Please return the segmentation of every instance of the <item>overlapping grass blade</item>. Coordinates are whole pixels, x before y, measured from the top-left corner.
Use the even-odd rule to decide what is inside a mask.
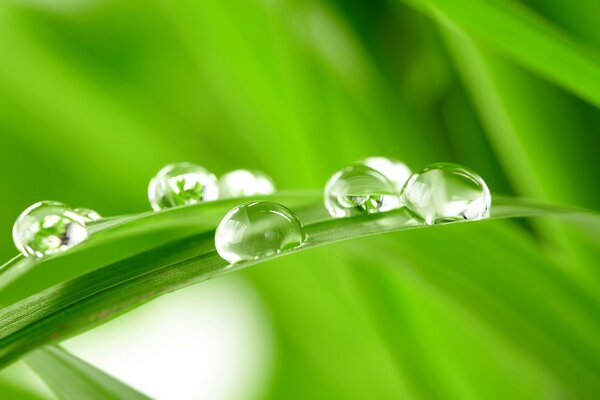
[[[600,107],[600,59],[596,52],[576,42],[566,34],[522,5],[509,1],[461,0],[404,0],[444,24],[450,24],[464,31],[469,35],[492,46],[516,62],[562,87]]]
[[[348,249],[348,257],[358,265],[366,263],[365,249],[378,249],[379,257],[375,267],[357,271],[357,287],[368,285],[373,275],[387,290],[380,296],[390,300],[380,304],[372,310],[395,315],[409,307],[400,300],[403,292],[413,293],[424,301],[437,303],[440,309],[449,308],[457,312],[451,319],[457,318],[464,312],[464,323],[478,329],[477,340],[492,352],[498,351],[497,340],[503,340],[505,357],[526,357],[547,371],[571,393],[583,398],[599,388],[593,372],[598,368],[597,356],[600,350],[597,340],[600,311],[597,300],[586,295],[576,282],[570,281],[555,269],[554,262],[541,256],[522,234],[508,224],[478,224],[469,229],[420,230],[404,236],[402,241],[383,238],[365,241],[365,246]],[[412,339],[406,332],[406,342],[394,342],[402,356],[424,357],[428,340],[424,339],[423,348],[412,350],[421,339],[417,332]],[[506,251],[502,258],[502,268],[495,268],[493,264],[497,257],[489,255],[489,247],[479,245],[470,238],[474,234],[484,236]],[[431,313],[424,313],[419,305],[414,305],[413,318],[425,320],[434,318]],[[452,349],[438,349],[439,354],[431,354],[428,365],[443,366],[434,362],[445,353],[453,353]],[[392,322],[381,324],[391,334],[400,328]],[[451,356],[443,364],[459,364],[465,361]],[[422,333],[432,338],[438,335],[425,329]],[[378,300],[363,298],[367,305]],[[487,393],[486,387],[480,387],[478,393]],[[446,373],[440,372],[439,379],[447,378]],[[444,341],[443,333],[437,340]],[[531,376],[529,383],[537,379]],[[505,375],[514,374],[508,370]]]
[[[94,399],[119,400],[123,399],[140,400],[148,400],[149,398],[111,376],[69,353],[57,346],[47,346],[30,353],[26,358],[26,362],[48,385],[60,399],[69,400]]]

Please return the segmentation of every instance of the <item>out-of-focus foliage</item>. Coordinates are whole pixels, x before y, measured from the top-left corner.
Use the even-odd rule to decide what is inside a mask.
[[[483,176],[493,191],[533,197],[598,209],[600,192],[596,177],[600,173],[598,91],[600,31],[596,22],[600,5],[589,0],[557,1],[413,0],[409,1],[181,0],[9,0],[0,4],[0,160],[3,200],[0,215],[0,253],[2,261],[14,255],[9,229],[20,211],[37,200],[54,199],[98,210],[104,216],[149,210],[145,196],[147,183],[160,167],[172,161],[193,161],[218,174],[237,168],[256,168],[268,172],[281,188],[321,187],[332,172],[351,161],[372,155],[395,156],[415,168],[434,161],[455,161],[469,166]],[[287,257],[241,274],[255,285],[269,310],[277,340],[277,364],[267,398],[534,398],[563,397],[592,398],[600,392],[597,373],[600,369],[600,244],[574,228],[547,221],[526,224],[492,221],[379,237]]]
[[[123,399],[140,400],[148,400],[149,398],[125,385],[121,382],[74,356],[57,346],[48,346],[37,350],[28,355],[26,362],[48,385],[60,399],[68,399],[78,400],[84,398],[100,398],[108,400],[119,400]]]

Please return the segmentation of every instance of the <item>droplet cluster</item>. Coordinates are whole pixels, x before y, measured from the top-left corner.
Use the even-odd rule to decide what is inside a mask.
[[[170,164],[162,168],[150,182],[148,189],[148,197],[152,207],[155,211],[178,206],[196,204],[206,201],[271,194],[276,190],[272,179],[262,172],[239,169],[224,174],[220,179],[203,167],[187,162]]]
[[[491,198],[487,185],[479,175],[465,167],[456,164],[444,163],[431,164],[414,173],[402,161],[381,157],[370,157],[351,164],[334,173],[326,184],[324,194],[325,208],[332,217],[340,218],[384,212],[403,207],[418,220],[425,224],[436,224],[462,220],[475,220],[489,217]],[[250,201],[236,206],[226,214],[216,229],[215,248],[221,257],[231,263],[254,260],[275,255],[301,246],[307,238],[303,224],[295,214],[283,205],[269,201]],[[238,169],[225,174],[219,179],[203,167],[186,162],[170,164],[162,168],[150,182],[148,189],[148,198],[154,211],[220,199],[228,199],[272,194],[276,190],[272,179],[262,172]],[[41,257],[66,250],[86,240],[88,236],[86,224],[100,220],[101,216],[93,210],[85,208],[71,208],[65,204],[53,201],[41,201],[27,208],[18,218],[13,227],[14,243],[23,255]]]
[[[239,169],[226,173],[219,179],[212,173],[203,167],[189,162],[167,164],[151,180],[148,187],[148,198],[153,210],[158,211],[163,209],[215,200],[271,194],[275,191],[275,186],[271,178],[262,172]],[[65,204],[52,201],[37,202],[25,210],[18,218],[13,227],[13,238],[16,246],[23,255],[41,257],[64,251],[84,241],[89,236],[85,224],[100,220],[101,216],[96,211],[86,208],[71,208]],[[287,249],[295,242],[290,237],[283,235],[278,252]],[[250,219],[254,221],[262,212],[256,213],[260,206],[247,207],[249,215],[255,215]],[[272,235],[282,231],[275,229],[265,242],[274,245],[277,240]],[[267,213],[267,220],[275,222],[274,218]],[[283,210],[277,211],[283,215]],[[270,253],[265,249],[265,254]]]
[[[371,157],[346,167],[335,173],[326,184],[324,196],[325,206],[331,216],[337,218],[389,211],[403,206],[418,220],[426,224],[436,224],[464,220],[476,220],[489,217],[491,197],[488,187],[479,175],[465,167],[450,163],[438,163],[429,165],[412,174],[406,165],[400,161],[379,157]]]

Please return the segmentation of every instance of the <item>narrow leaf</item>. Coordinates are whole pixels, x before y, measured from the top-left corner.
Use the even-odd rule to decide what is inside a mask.
[[[8,271],[26,267],[30,271],[46,271],[46,275],[24,274],[6,284],[5,290],[17,287],[29,293],[27,288],[33,284],[44,289],[5,303],[6,307],[0,310],[0,366],[39,346],[61,340],[105,322],[161,295],[189,285],[279,257],[323,245],[371,235],[426,227],[417,223],[405,209],[401,209],[379,214],[340,219],[324,219],[320,198],[309,206],[300,209],[308,236],[307,241],[300,247],[276,256],[231,265],[219,257],[214,248],[214,229],[203,229],[165,244],[148,248],[146,242],[132,240],[143,236],[145,230],[153,232],[160,221],[170,221],[169,232],[175,232],[178,226],[190,226],[190,220],[201,220],[202,210],[214,212],[218,204],[186,207],[163,213],[145,214],[136,219],[128,219],[118,228],[105,230],[90,238],[86,246],[91,249],[97,248],[104,254],[113,254],[121,248],[125,239],[131,245],[138,246],[138,251],[120,259],[98,264],[95,251],[87,258],[85,252],[68,252],[60,257],[38,260],[24,259],[23,266],[13,265]],[[591,214],[575,209],[537,204],[533,202],[503,198],[498,196],[493,207],[493,218],[502,218],[545,215],[550,216],[566,216],[571,219],[589,218]],[[67,276],[60,270],[66,266],[73,275]],[[5,276],[0,274],[0,286]],[[78,275],[77,268],[85,272]]]
[[[445,25],[465,32],[470,36],[491,46],[522,66],[542,76],[561,87],[600,107],[600,60],[596,52],[576,42],[566,34],[522,5],[509,1],[463,0],[404,0],[408,3]]]
[[[122,400],[148,399],[148,397],[129,387],[115,378],[56,346],[48,346],[39,349],[28,355],[25,360],[48,385],[59,398],[67,400],[93,399]]]

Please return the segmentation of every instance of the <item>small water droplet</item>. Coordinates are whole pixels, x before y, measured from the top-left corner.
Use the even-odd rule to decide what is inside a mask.
[[[63,251],[84,241],[88,237],[85,225],[85,218],[80,215],[63,203],[52,201],[43,201],[34,204],[25,210],[18,218],[13,227],[13,240],[19,251],[25,256],[34,256],[41,257]]]
[[[489,212],[491,201],[491,197],[488,187],[479,175],[460,165],[448,163],[436,163],[426,167],[409,178],[403,191],[403,201],[410,212],[418,218],[428,224],[435,224],[463,220],[476,220],[489,217]]]
[[[224,174],[218,181],[219,191],[219,198],[222,199],[253,196],[256,195],[265,195],[272,194],[275,190],[274,184],[270,177],[260,171],[254,171],[239,169]]]
[[[411,171],[406,164],[398,160],[384,157],[369,157],[359,162],[378,171],[388,178],[392,182],[397,193],[400,194],[406,182],[411,175]]]
[[[242,204],[230,210],[217,227],[215,235],[215,246],[220,256],[231,263],[268,257],[300,246],[305,239],[304,229],[302,223],[292,211],[277,203],[266,201],[255,201]]]
[[[80,215],[84,218],[86,222],[96,221],[102,219],[101,215],[97,212],[91,209],[85,208],[75,208],[73,211]]]
[[[391,210],[400,206],[399,196],[394,187],[394,183],[380,172],[365,165],[355,164],[344,168],[333,175],[326,184],[324,196],[326,208],[331,216],[337,218],[374,213]]]
[[[218,197],[218,189],[216,177],[204,168],[200,166],[185,162],[170,164],[161,169],[157,175],[151,180],[148,190],[148,197],[153,209],[156,211],[167,208],[184,205],[196,204],[205,201],[216,200]]]

